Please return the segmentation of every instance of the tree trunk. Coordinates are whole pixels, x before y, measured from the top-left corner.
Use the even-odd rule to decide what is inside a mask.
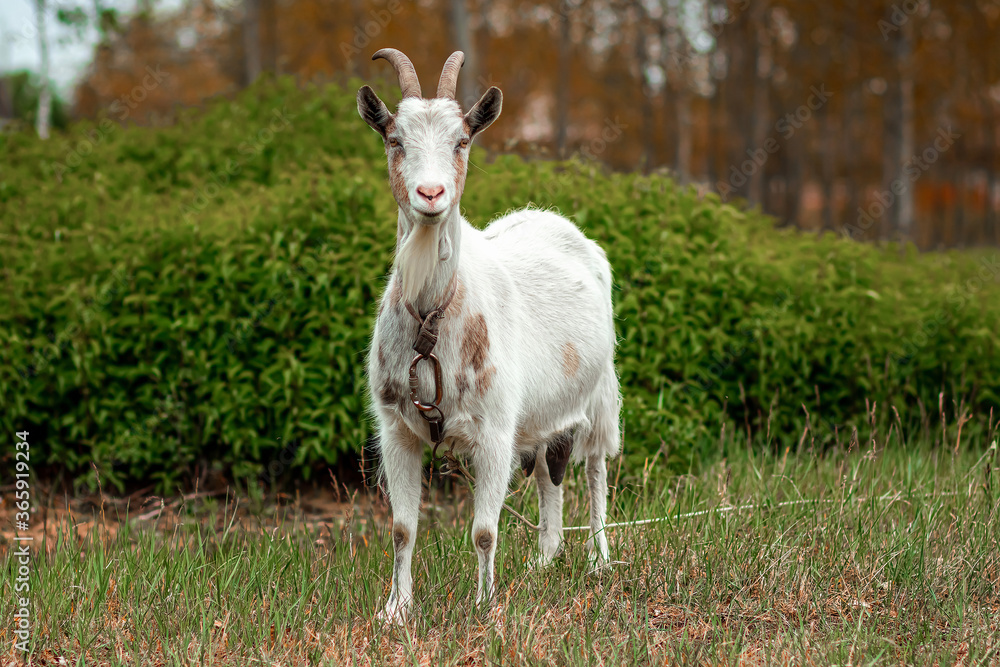
[[[490,51],[492,44],[492,38],[491,25],[489,21],[492,0],[479,0],[478,7],[479,24],[473,31],[473,37],[476,55],[476,78],[478,89],[482,94],[491,85],[490,80],[492,72],[489,65]]]
[[[14,119],[14,111],[12,95],[10,88],[10,78],[0,77],[0,130],[9,119]]]
[[[726,166],[729,154],[728,138],[729,134],[728,119],[728,93],[732,68],[732,60],[730,46],[731,38],[724,29],[716,36],[716,49],[721,55],[721,59],[725,64],[725,71],[714,71],[714,83],[715,89],[710,104],[709,161],[708,168],[709,178],[717,189],[727,179]]]
[[[459,78],[458,83],[457,98],[464,109],[470,108],[478,99],[481,94],[479,80],[478,61],[472,33],[469,23],[469,15],[466,4],[466,0],[451,0],[450,25],[454,45],[464,53],[465,57],[462,74]]]
[[[93,3],[95,15],[95,26],[98,33],[99,40],[99,44],[105,44],[107,41],[107,35],[106,24],[104,18],[104,8],[102,7],[101,0],[93,0]]]
[[[853,152],[848,148],[844,148],[845,161],[844,178],[846,193],[846,201],[843,218],[840,222],[842,229],[847,225],[858,225],[859,210],[864,204],[865,178],[863,169],[865,154],[860,148],[862,140],[858,131],[864,124],[864,117],[860,84],[856,79],[847,95],[842,126],[843,140],[847,147],[855,147]]]
[[[901,241],[912,239],[912,226],[914,213],[913,196],[914,183],[903,183],[898,194],[892,191],[893,183],[902,176],[903,163],[913,155],[914,148],[913,135],[913,75],[911,63],[913,22],[916,17],[911,17],[900,29],[892,33],[889,42],[888,54],[893,63],[892,74],[888,75],[883,110],[883,168],[882,199],[887,202],[881,226],[881,239],[888,239],[895,236]]]
[[[799,227],[799,208],[800,208],[804,166],[802,141],[787,141],[785,147],[786,160],[785,165],[785,200],[784,205],[785,225]]]
[[[838,144],[842,143],[842,138],[838,141],[838,134],[831,114],[826,110],[822,109],[823,153],[821,160],[822,190],[823,194],[822,217],[822,230],[834,230],[834,182],[836,178],[837,168],[836,160],[838,152]]]
[[[566,158],[569,99],[570,53],[570,3],[566,0],[560,0],[558,49],[557,58],[556,107],[556,155],[561,159]]]
[[[49,46],[45,20],[46,5],[45,0],[36,0],[36,19],[38,34],[41,65],[39,74],[40,80],[39,96],[36,123],[37,134],[42,139],[48,139],[52,104],[50,81],[50,71]]]
[[[678,49],[678,57],[674,59],[677,64],[673,89],[676,121],[676,135],[674,167],[677,179],[680,184],[684,185],[690,182],[693,136],[693,131],[691,113],[691,95],[688,83],[689,64],[691,57],[690,46],[684,33],[678,30],[677,38],[679,42]],[[671,85],[665,85],[664,90],[670,92]]]
[[[887,86],[883,96],[882,173],[881,201],[885,202],[892,193],[891,187],[898,174],[898,159],[901,152],[901,111],[899,81],[891,77],[887,77]],[[889,230],[898,229],[898,203],[894,198],[889,204],[884,206],[884,211],[869,234],[870,238],[888,238]]]
[[[859,135],[859,128],[864,126],[864,116],[860,76],[861,66],[858,50],[860,46],[857,42],[857,18],[859,14],[859,0],[851,0],[849,7],[849,16],[845,23],[844,55],[846,64],[844,80],[849,88],[846,94],[846,102],[842,107],[843,113],[841,124],[841,143],[843,174],[846,198],[844,213],[839,222],[839,229],[845,229],[847,225],[858,226],[859,210],[864,203],[862,195],[865,182],[863,167],[865,155],[861,149],[862,139]]]
[[[914,78],[912,58],[913,24],[912,18],[903,25],[897,45],[898,63],[900,82],[899,90],[900,96],[899,152],[896,165],[897,173],[902,177],[902,167],[914,154]],[[912,236],[915,211],[914,204],[914,183],[908,183],[899,196],[897,230],[901,240],[909,240]]]
[[[958,163],[951,168],[954,195],[953,200],[954,236],[951,246],[961,248],[972,245],[972,238],[971,227],[968,223],[965,210],[966,196],[967,172],[963,163]]]
[[[721,183],[725,177],[724,168],[727,153],[726,142],[726,101],[724,97],[725,81],[719,78],[715,83],[715,90],[710,104],[711,126],[709,137],[708,173],[710,181],[715,184]]]
[[[280,33],[278,23],[279,17],[275,0],[259,0],[259,15],[261,19],[259,32],[262,42],[262,68],[273,73],[281,74],[280,66],[281,62],[280,56],[279,39]]]
[[[754,32],[755,42],[753,64],[754,70],[752,108],[752,128],[747,157],[764,150],[764,146],[770,121],[769,114],[769,84],[772,59],[770,37],[767,26],[768,10],[768,0],[756,0],[751,11],[751,28]],[[748,181],[748,200],[752,205],[762,205],[764,198],[764,164],[756,164]]]
[[[679,88],[676,92],[677,138],[676,151],[676,173],[680,184],[685,185],[691,180],[691,163],[693,138],[692,137],[693,127],[691,115],[691,95],[686,82],[682,81]]]
[[[983,116],[986,128],[985,137],[986,149],[985,153],[986,173],[986,193],[984,205],[983,222],[984,244],[1000,245],[1000,237],[997,233],[998,229],[997,220],[1000,213],[995,206],[999,186],[997,178],[997,171],[1000,167],[997,163],[997,146],[1000,141],[1000,129],[991,99],[979,99],[985,110]]]
[[[753,100],[756,61],[753,55],[753,48],[748,48],[748,44],[755,40],[755,32],[746,12],[738,14],[725,26],[720,35],[720,44],[725,44],[726,58],[725,78],[722,84],[724,107],[723,132],[720,138],[724,146],[723,160],[719,165],[720,181],[732,190],[728,197],[749,197],[749,180],[740,170],[746,159],[747,142],[752,141],[755,119],[752,112],[747,112],[747,100]]]
[[[261,69],[260,8],[260,0],[244,0],[243,38],[246,85],[252,84],[261,74]]]
[[[634,0],[632,4],[633,8],[633,21],[636,32],[635,37],[635,56],[637,71],[637,80],[640,97],[640,108],[644,138],[641,142],[639,170],[643,172],[648,172],[652,164],[652,153],[654,130],[650,91],[646,78],[648,66],[648,56],[645,27],[646,17],[640,0]]]
[[[350,70],[352,75],[361,78],[365,78],[366,73],[366,69],[365,65],[370,62],[368,54],[360,53],[355,53],[350,59]],[[350,4],[352,17],[352,25],[357,26],[364,25],[363,16],[364,5],[363,0],[350,0]],[[351,39],[354,38],[352,33]],[[253,0],[246,0],[249,2]]]

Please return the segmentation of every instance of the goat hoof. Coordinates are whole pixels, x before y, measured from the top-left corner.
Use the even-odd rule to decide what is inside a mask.
[[[554,558],[541,555],[531,562],[530,569],[535,570],[543,570],[552,566],[554,562]]]
[[[506,615],[503,605],[496,603],[492,603],[482,611],[482,615],[483,619],[494,627],[498,629],[502,628],[503,621]]]
[[[543,553],[538,556],[535,560],[531,561],[531,569],[536,569],[541,570],[551,567],[554,563],[563,553],[563,547],[561,543],[560,545],[553,554],[549,555]]]
[[[376,617],[379,622],[387,625],[400,626],[404,625],[408,616],[408,610],[405,605],[389,603],[384,610],[379,612]]]

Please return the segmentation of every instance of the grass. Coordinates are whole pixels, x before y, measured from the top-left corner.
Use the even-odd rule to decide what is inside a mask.
[[[127,665],[383,665],[851,664],[1000,665],[1000,486],[997,447],[981,441],[964,443],[959,451],[924,441],[834,448],[822,453],[763,452],[732,444],[717,461],[695,474],[669,478],[653,463],[629,476],[612,464],[613,497],[609,521],[666,516],[670,520],[610,530],[614,567],[589,575],[582,532],[567,532],[564,555],[550,568],[534,569],[535,534],[505,513],[497,562],[498,605],[489,612],[474,609],[476,559],[469,535],[471,504],[467,492],[437,488],[427,494],[414,563],[416,611],[406,627],[386,628],[373,619],[389,593],[392,546],[385,503],[362,489],[333,509],[319,511],[305,498],[212,498],[200,494],[175,511],[132,511],[130,520],[111,503],[87,516],[50,510],[31,570],[32,664]],[[585,476],[576,469],[566,479],[566,525],[586,524]],[[528,517],[537,516],[531,480],[516,488],[509,502]],[[14,565],[11,542],[4,539],[3,609],[10,609]],[[15,659],[10,623],[0,628],[1,663]]]

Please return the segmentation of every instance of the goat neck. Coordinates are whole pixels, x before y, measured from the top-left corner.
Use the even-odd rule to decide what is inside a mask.
[[[459,213],[457,205],[442,216],[446,218],[434,226],[426,226],[410,221],[401,208],[398,215],[396,251],[398,255],[404,243],[412,233],[434,234],[436,238],[432,247],[408,259],[422,264],[426,277],[415,298],[410,303],[419,313],[424,314],[444,304],[454,289],[458,272],[462,230],[466,223]],[[403,273],[397,265],[395,280],[404,281]],[[407,272],[412,276],[415,272]]]

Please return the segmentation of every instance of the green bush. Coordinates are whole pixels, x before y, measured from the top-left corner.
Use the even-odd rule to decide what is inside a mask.
[[[395,204],[387,186],[381,142],[357,117],[353,90],[334,86],[301,90],[288,80],[266,81],[232,101],[221,101],[163,128],[124,128],[103,119],[45,143],[19,132],[0,136],[0,257],[4,271],[0,318],[0,409],[4,431],[30,430],[36,466],[83,480],[92,462],[115,486],[151,479],[163,488],[188,478],[195,466],[237,476],[285,470],[308,476],[346,453],[358,453],[370,437],[363,363],[374,312],[395,243]],[[606,249],[616,274],[615,298],[628,465],[638,465],[661,448],[673,466],[683,470],[703,452],[693,445],[726,422],[729,432],[768,428],[777,445],[795,444],[808,407],[813,426],[867,423],[866,400],[895,406],[907,422],[936,409],[941,391],[979,414],[998,404],[1000,268],[992,251],[920,255],[774,229],[770,220],[661,178],[604,173],[592,164],[527,162],[505,155],[488,164],[477,151],[465,193],[462,207],[475,225],[528,202],[567,213]],[[825,443],[831,431],[815,428]]]

